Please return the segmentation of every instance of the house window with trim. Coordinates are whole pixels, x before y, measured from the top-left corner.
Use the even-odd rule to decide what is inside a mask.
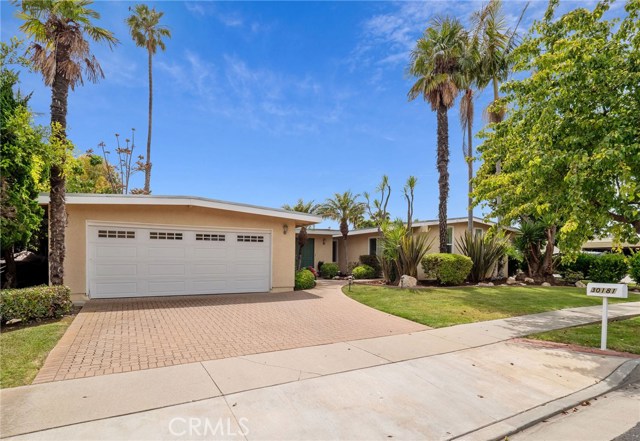
[[[369,255],[378,255],[378,247],[377,249],[378,243],[378,239],[376,238],[370,238],[369,241]]]
[[[482,237],[484,233],[483,229],[481,228],[475,228],[475,236],[479,236]]]
[[[447,253],[453,253],[453,235],[454,237],[453,231],[453,227],[447,227]]]

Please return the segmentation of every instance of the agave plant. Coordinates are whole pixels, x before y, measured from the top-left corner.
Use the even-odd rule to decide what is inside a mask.
[[[503,237],[496,235],[488,235],[473,234],[466,230],[464,237],[456,241],[459,250],[473,261],[473,266],[469,275],[470,281],[476,283],[486,279],[488,275],[498,261],[507,251],[507,243]]]

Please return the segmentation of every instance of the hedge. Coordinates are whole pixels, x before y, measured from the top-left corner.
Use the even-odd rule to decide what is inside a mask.
[[[640,251],[636,251],[629,259],[629,272],[631,277],[635,282],[636,284],[640,285]]]
[[[314,288],[316,283],[315,281],[315,277],[312,272],[307,269],[303,269],[296,272],[295,279],[295,290],[302,290]]]
[[[422,259],[422,267],[429,279],[435,279],[440,283],[444,285],[457,285],[462,284],[469,274],[473,265],[472,260],[466,256],[456,254],[440,253],[429,254]]]
[[[375,269],[368,265],[363,264],[356,267],[352,270],[352,275],[354,279],[373,279],[375,276]]]
[[[594,282],[605,283],[617,283],[626,276],[629,269],[625,255],[620,254],[603,254],[594,261],[591,266],[588,277]]]
[[[0,292],[0,322],[3,324],[11,320],[17,319],[24,322],[41,319],[52,318],[59,318],[71,311],[72,304],[70,290],[68,287],[60,286],[50,286],[43,285],[39,286],[19,289],[5,289]]]
[[[328,279],[333,279],[333,277],[337,276],[339,272],[339,268],[337,263],[329,262],[325,262],[320,269],[320,273],[323,278]]]

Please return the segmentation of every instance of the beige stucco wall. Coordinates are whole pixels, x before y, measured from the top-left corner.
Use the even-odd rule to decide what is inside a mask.
[[[213,227],[271,231],[272,243],[272,292],[292,290],[294,285],[295,231],[294,221],[270,217],[190,206],[150,206],[128,205],[67,205],[68,221],[66,232],[65,284],[70,287],[72,293],[86,293],[86,221],[105,221],[117,223],[129,223],[202,227]],[[288,233],[283,235],[283,227],[285,223],[289,226]]]
[[[318,262],[332,262],[332,245],[333,239],[331,235],[320,235],[308,233],[308,239],[314,239],[314,267],[317,268]]]
[[[369,254],[369,239],[375,237],[380,237],[376,231],[372,233],[355,235],[350,235],[347,240],[348,247],[347,248],[348,262],[358,262],[360,255]],[[439,242],[438,227],[437,226],[425,226],[417,228],[413,231],[428,234],[428,243],[432,243],[428,254],[439,252]],[[448,226],[453,228],[453,253],[459,254],[460,252],[457,248],[456,243],[461,240],[465,233],[467,226],[467,222],[461,222],[449,223]],[[489,229],[488,225],[478,223],[474,223],[474,229],[481,228],[486,233]],[[418,267],[418,278],[424,280],[425,276],[421,266]]]

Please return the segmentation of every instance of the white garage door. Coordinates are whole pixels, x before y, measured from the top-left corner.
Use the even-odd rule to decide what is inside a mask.
[[[271,259],[271,237],[269,233],[255,232],[177,229],[162,227],[125,227],[92,225],[87,228],[88,257],[87,270],[89,297],[100,298],[254,292],[266,292],[270,291]]]

